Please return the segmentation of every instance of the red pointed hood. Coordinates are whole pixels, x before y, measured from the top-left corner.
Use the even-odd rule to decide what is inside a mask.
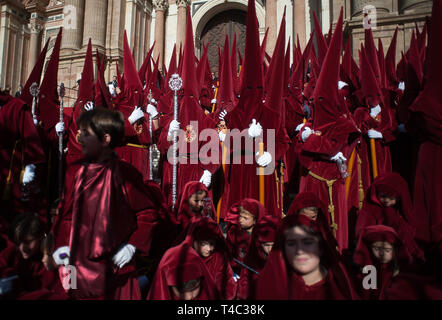
[[[396,56],[397,40],[398,28],[397,26],[395,31],[385,58],[385,68],[387,80],[389,85],[394,88],[397,88],[398,78],[397,80],[396,71]]]
[[[116,64],[116,68],[117,78],[118,86],[122,92],[123,90],[124,92],[124,81],[119,69],[119,62],[117,59]]]
[[[383,88],[387,88],[387,83],[385,70],[386,68],[385,63],[385,59],[384,55],[383,46],[381,39],[382,38],[378,38],[378,60],[380,69],[381,89]]]
[[[89,101],[93,101],[94,95],[94,76],[92,56],[92,48],[91,37],[89,40],[85,58],[85,61],[82,73],[79,91],[77,101],[83,103],[85,103]]]
[[[420,85],[421,83],[422,85],[423,75],[423,70],[419,49],[418,44],[415,36],[414,31],[412,33],[410,45],[409,49],[406,54],[406,57],[408,62],[408,66],[413,68],[414,71],[418,79]]]
[[[205,81],[205,75],[206,67],[207,65],[206,60],[208,60],[208,51],[209,43],[208,43],[204,46],[203,44],[203,54],[197,66],[197,70],[196,71],[199,84],[199,87],[201,87],[206,84]]]
[[[351,49],[351,40],[349,39],[346,46],[345,47],[344,55],[342,60],[341,71],[341,79],[346,82],[353,86],[355,89],[359,88],[359,81],[358,79],[359,69],[356,64],[352,56]]]
[[[289,37],[287,48],[285,53],[284,62],[284,74],[283,91],[283,95],[286,96],[287,96],[289,91],[290,75],[290,51],[291,45],[290,47],[291,42]]]
[[[155,41],[152,46],[148,52],[145,58],[141,67],[138,72],[138,75],[140,80],[142,84],[146,81],[146,75],[149,65],[150,67],[150,62],[152,53],[155,46]]]
[[[226,36],[223,52],[223,57],[224,59],[222,65],[221,76],[219,79],[220,82],[217,100],[218,107],[217,110],[219,112],[224,109],[230,112],[233,108],[235,101],[233,83],[232,69],[230,63],[229,45],[228,36]]]
[[[269,68],[265,78],[266,104],[269,108],[281,114],[282,101],[282,97],[284,90],[283,86],[284,84],[284,78],[280,78],[284,76],[284,62],[285,40],[285,33],[286,25],[285,16],[286,12],[284,8],[284,12],[281,23],[277,40]]]
[[[33,83],[37,83],[37,85],[40,85],[40,81],[43,68],[50,39],[48,39],[43,49],[40,54],[38,59],[31,73],[28,78],[27,82],[23,88],[20,98],[22,100],[30,107],[32,106],[33,98],[33,97],[30,92],[30,88]]]
[[[139,105],[143,102],[141,101],[143,88],[142,84],[138,75],[134,60],[131,54],[126,31],[124,33],[123,52],[123,56],[124,76],[123,74],[124,82],[124,95],[130,108]]]
[[[377,52],[375,45],[371,28],[367,29],[365,29],[365,52],[369,63],[372,69],[376,79],[378,81],[379,87],[381,84],[381,73],[378,61]]]
[[[232,76],[235,81],[237,78],[237,70],[238,72],[237,65],[237,41],[236,34],[235,32],[234,36],[231,53],[231,60],[230,62],[232,70]]]
[[[40,88],[39,111],[40,119],[43,123],[44,130],[48,130],[54,126],[59,120],[59,106],[57,81],[59,62],[59,57],[62,35],[62,28],[60,28],[53,50],[51,57],[49,62]]]
[[[318,128],[324,125],[335,121],[341,115],[338,106],[339,102],[338,95],[338,83],[339,77],[340,59],[342,44],[343,12],[342,7],[341,9],[340,15],[329,47],[323,63],[319,77],[316,83],[315,89],[313,93],[314,105],[314,116],[313,127]]]
[[[177,73],[177,63],[176,58],[177,60],[176,53],[176,44],[175,44],[173,49],[171,58],[169,64],[169,66],[165,81],[166,85],[165,88],[166,91],[170,90],[168,83],[172,75],[172,74]]]
[[[315,33],[317,41],[318,49],[318,59],[319,65],[321,68],[326,55],[328,47],[327,43],[323,35],[321,27],[318,20],[315,12],[313,10],[313,15],[315,26]]]
[[[291,78],[290,83],[290,89],[298,91],[300,95],[304,88],[305,78],[307,71],[308,66],[309,58],[311,54],[311,50],[313,43],[313,34],[311,34],[310,38],[302,55],[300,59],[298,60]]]
[[[426,65],[424,79],[424,87],[420,94],[409,109],[414,112],[418,112],[422,113],[427,121],[433,123],[440,129],[438,139],[440,142],[442,139],[442,132],[440,124],[442,123],[442,68],[442,61],[441,57],[442,53],[442,43],[439,32],[442,30],[442,1],[433,1],[433,5],[431,23],[431,30],[429,34],[428,44],[426,58]]]
[[[95,106],[99,106],[104,108],[113,109],[114,105],[112,101],[112,97],[110,93],[104,77],[105,65],[104,60],[105,62],[105,57],[103,57],[103,61],[101,64],[99,61],[99,54],[97,49],[96,55],[97,57],[97,79],[95,85]]]
[[[193,36],[192,22],[190,13],[190,9],[188,6],[187,12],[186,33],[186,37],[184,47],[183,61],[182,72],[183,87],[184,95],[199,97],[198,82],[196,74],[195,63],[194,43]]]
[[[368,107],[374,107],[382,102],[382,95],[377,81],[374,74],[373,70],[370,66],[366,52],[361,43],[360,58],[360,71],[361,89],[363,98],[366,102]]]

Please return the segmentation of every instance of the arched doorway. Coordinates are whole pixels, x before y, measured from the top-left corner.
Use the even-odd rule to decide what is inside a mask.
[[[218,72],[219,57],[218,56],[218,46],[222,49],[224,45],[226,33],[229,37],[230,50],[232,48],[233,40],[235,33],[237,38],[237,47],[241,53],[242,56],[244,56],[246,30],[246,12],[238,9],[234,9],[232,10],[227,10],[220,13],[211,18],[204,27],[201,35],[200,48],[201,56],[203,52],[203,46],[209,43],[208,58],[212,70],[217,76]]]

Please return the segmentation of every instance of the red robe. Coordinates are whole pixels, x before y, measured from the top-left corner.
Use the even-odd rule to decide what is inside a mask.
[[[240,211],[239,207],[242,207],[249,212],[255,217],[255,226],[261,217],[266,216],[266,210],[256,199],[245,198],[232,206],[230,209],[225,221],[227,222],[227,234],[226,239],[230,254],[234,258],[242,262],[244,261],[249,249],[251,241],[251,234],[247,231],[241,228],[239,222]],[[232,262],[232,266],[235,270],[239,270],[240,266],[236,262]]]
[[[336,163],[329,159],[340,151],[348,160],[351,152],[349,142],[349,136],[358,134],[356,127],[346,118],[340,117],[334,123],[330,123],[314,129],[317,134],[313,133],[300,147],[300,161],[305,169],[318,176],[329,181],[336,180],[332,185],[332,200],[334,208],[334,217],[331,216],[330,204],[330,191],[327,183],[305,172],[301,178],[300,192],[304,192],[308,191],[316,193],[321,201],[329,206],[329,212],[327,218],[331,227],[333,222],[337,225],[336,238],[341,251],[348,247],[348,218],[347,201],[345,193],[345,180],[342,178]]]
[[[398,234],[401,239],[411,251],[412,255],[424,259],[422,250],[418,247],[414,239],[416,227],[417,218],[414,213],[408,187],[404,179],[398,173],[387,173],[378,177],[371,186],[367,194],[368,198],[365,199],[362,209],[359,213],[356,225],[356,237],[359,238],[363,229],[368,226],[379,225],[384,225],[392,227]],[[393,196],[397,198],[397,206],[390,208],[384,207],[378,199],[378,193],[384,193]]]
[[[214,300],[219,299],[219,295],[216,284],[208,269],[201,258],[191,246],[187,243],[183,243],[168,250],[164,255],[158,267],[158,269],[147,297],[147,300],[178,300],[172,292],[170,287],[182,283],[199,278],[201,277],[200,292],[195,300]]]
[[[0,278],[10,277],[17,274],[20,277],[14,283],[13,295],[14,299],[25,300],[60,300],[69,299],[64,291],[62,284],[59,280],[56,272],[47,270],[41,260],[42,257],[40,253],[29,259],[23,259],[21,254],[15,246],[10,246],[0,253]]]
[[[291,215],[283,219],[276,236],[275,244],[269,256],[266,264],[256,281],[256,299],[261,300],[304,300],[357,299],[359,298],[354,288],[353,280],[350,276],[346,268],[343,264],[337,251],[328,240],[330,235],[324,228],[324,226],[302,215]],[[300,275],[293,271],[286,261],[284,253],[284,233],[287,229],[297,225],[306,225],[320,233],[324,239],[323,257],[327,257],[328,265],[325,266],[327,273],[323,280],[311,286],[307,286]]]
[[[22,100],[18,99],[2,94],[0,98],[0,135],[1,139],[0,144],[0,197],[1,214],[5,220],[9,223],[15,218],[12,210],[17,213],[22,212],[26,209],[26,204],[21,201],[22,194],[20,176],[26,165],[31,164],[39,164],[45,162],[45,156],[39,135],[36,127],[33,122],[32,115],[28,108]],[[6,182],[10,171],[11,174],[9,184]],[[42,220],[46,222],[46,217],[42,215]],[[36,209],[31,206],[27,209]]]
[[[263,216],[253,230],[249,249],[243,263],[257,272],[261,272],[265,265],[267,260],[267,258],[262,250],[261,242],[275,242],[276,230],[279,220],[280,219],[270,216]],[[255,282],[258,276],[258,274],[244,267],[241,270],[240,278],[238,282],[238,299],[246,300],[247,299],[253,300],[255,291]]]
[[[69,244],[71,256],[69,263],[77,268],[77,290],[72,290],[71,294],[76,298],[83,299],[95,298],[140,299],[140,294],[137,280],[134,276],[134,260],[119,270],[112,262],[112,257],[124,243],[132,244],[137,250],[146,255],[149,253],[153,231],[157,221],[160,205],[154,202],[151,190],[144,185],[141,176],[135,168],[125,162],[113,158],[101,163],[86,163],[76,167],[71,165],[70,170],[77,171],[72,182],[73,188],[67,184],[60,207],[60,213],[54,224],[55,248]]]

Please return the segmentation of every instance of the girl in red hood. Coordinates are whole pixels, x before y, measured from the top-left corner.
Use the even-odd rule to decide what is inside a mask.
[[[300,300],[359,299],[346,268],[342,262],[334,242],[329,238],[331,233],[326,230],[322,224],[301,214],[286,216],[281,222],[278,229],[274,246],[266,264],[256,281],[256,299]]]
[[[186,243],[194,249],[202,259],[216,284],[221,299],[232,300],[236,297],[237,284],[233,277],[233,272],[231,267],[229,254],[226,242],[220,227],[215,221],[205,218],[193,218],[189,230],[188,234],[184,242]]]
[[[387,173],[374,180],[368,191],[356,223],[356,236],[359,237],[363,229],[368,226],[382,224],[393,228],[401,239],[411,251],[412,255],[420,259],[424,259],[423,252],[417,245],[414,239],[415,234],[416,218],[414,214],[410,195],[406,181],[398,173]]]
[[[354,254],[354,262],[362,268],[366,266],[374,266],[376,271],[375,279],[371,279],[369,284],[364,279],[369,276],[368,273],[360,273],[358,283],[360,287],[360,294],[362,298],[371,300],[436,299],[442,299],[442,285],[430,277],[425,277],[410,273],[403,272],[400,267],[402,261],[407,260],[409,264],[412,260],[410,248],[403,244],[398,234],[393,228],[383,225],[372,225],[364,228],[361,232],[356,250]]]
[[[255,225],[262,216],[266,215],[266,210],[259,201],[249,198],[245,198],[232,206],[229,211],[225,220],[227,224],[227,236],[226,238],[230,253],[232,257],[242,262],[247,254],[251,239],[251,235]],[[232,262],[232,267],[237,274],[240,274],[240,267],[236,262]]]
[[[183,243],[168,250],[164,255],[160,263],[146,300],[212,300],[219,299],[219,295],[216,284],[207,267],[203,260],[188,242]]]
[[[249,249],[243,263],[252,269],[244,267],[241,270],[240,278],[238,282],[238,299],[254,299],[255,285],[256,277],[257,279],[259,273],[264,267],[274,244],[278,223],[280,219],[267,215],[260,218],[253,230]]]

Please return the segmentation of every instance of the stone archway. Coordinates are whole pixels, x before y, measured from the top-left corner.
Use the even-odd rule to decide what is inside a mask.
[[[209,43],[208,58],[212,71],[218,74],[219,68],[218,69],[219,60],[218,47],[223,50],[226,34],[229,38],[229,47],[232,48],[234,34],[237,38],[237,47],[243,57],[244,56],[246,28],[246,12],[234,9],[221,12],[208,21],[203,30],[201,35],[200,48],[199,47],[201,54],[203,51],[203,46]]]
[[[193,14],[192,18],[193,26],[193,32],[195,36],[195,42],[196,54],[199,58],[203,52],[200,51],[201,45],[201,36],[205,27],[209,21],[217,15],[225,11],[234,10],[240,10],[246,13],[248,1],[246,0],[230,0],[227,2],[224,0],[211,0],[199,7],[192,9]],[[265,9],[258,0],[256,3],[256,10],[259,27],[259,30],[261,41],[265,33]]]

